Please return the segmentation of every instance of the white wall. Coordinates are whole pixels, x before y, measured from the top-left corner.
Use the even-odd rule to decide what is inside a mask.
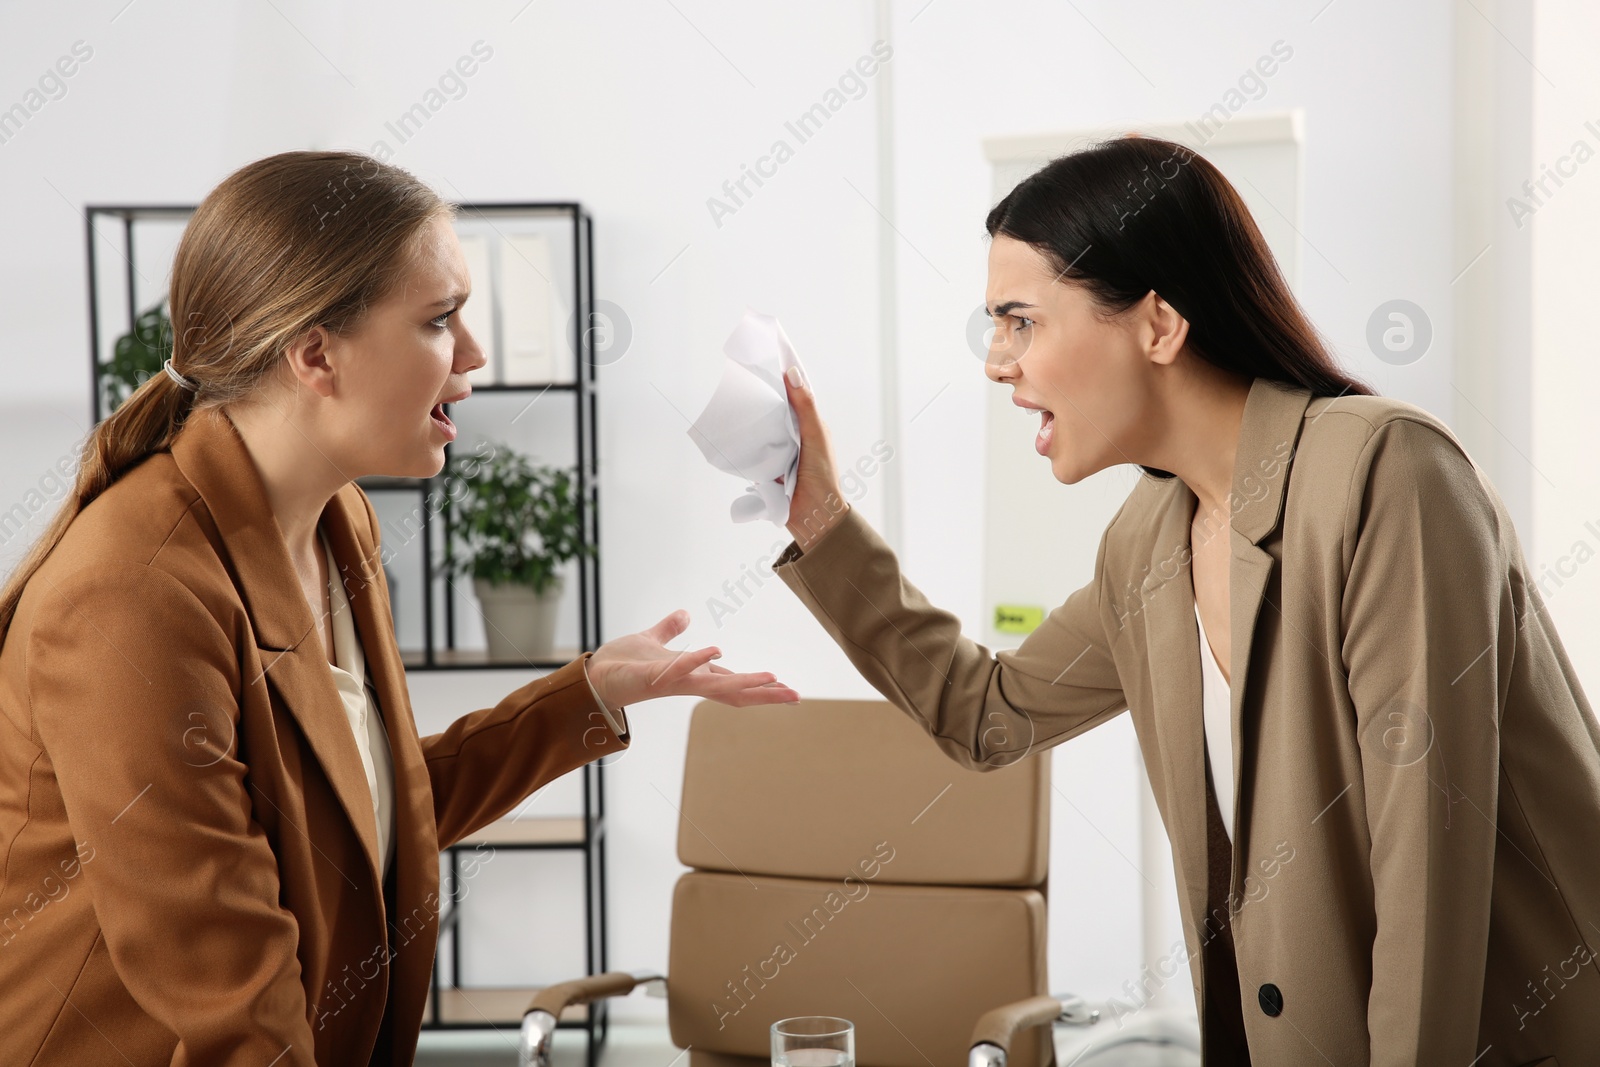
[[[741,487],[703,463],[683,431],[717,381],[721,343],[746,303],[779,315],[812,373],[842,459],[865,455],[879,436],[875,100],[852,100],[720,228],[705,205],[872,46],[875,19],[869,0],[829,0],[796,8],[697,0],[562,5],[540,0],[454,6],[227,2],[199,7],[113,0],[88,12],[6,3],[0,40],[0,107],[8,106],[80,38],[95,54],[0,152],[0,299],[7,333],[3,422],[10,459],[0,470],[0,504],[19,500],[88,427],[82,204],[194,201],[238,164],[294,147],[397,147],[395,158],[455,199],[581,199],[596,215],[598,295],[624,308],[635,335],[626,357],[601,371],[604,613],[607,637],[642,628],[680,605],[696,615],[688,644],[720,643],[731,666],[773,669],[808,695],[873,696],[810,617],[773,578],[722,628],[712,626],[705,602],[780,539],[777,527],[730,524],[725,507]],[[895,185],[897,301],[907,576],[981,631],[979,490],[984,376],[963,335],[984,290],[983,216],[991,202],[982,138],[1124,121],[1197,118],[1281,38],[1295,50],[1248,110],[1304,108],[1307,115],[1301,295],[1350,368],[1389,392],[1453,418],[1451,185],[1452,7],[1443,0],[1397,6],[1365,0],[1232,6],[1225,11],[1123,4],[909,0],[893,5]],[[687,700],[634,708],[636,746],[610,771],[612,964],[627,967],[663,964]],[[1084,796],[1054,812],[1052,986],[1107,997],[1137,976],[1138,925],[1102,922],[1096,874],[1138,850],[1133,796]],[[1395,296],[1419,303],[1433,320],[1433,349],[1409,367],[1380,363],[1363,339],[1372,309]],[[424,731],[499,698],[518,677],[466,674],[412,680]],[[494,57],[404,146],[384,129],[480,38]],[[486,939],[474,945],[472,982],[515,976]],[[1088,737],[1057,755],[1058,782],[1099,751]],[[858,506],[876,522],[885,483],[873,481]],[[1109,845],[1088,859],[1062,846],[1093,837]],[[529,931],[517,944],[561,943],[562,933]],[[0,545],[0,566],[21,555],[16,541]],[[628,1011],[660,1010],[636,997]],[[554,789],[534,809],[563,800]]]
[[[1524,226],[1507,225],[1533,261],[1531,446],[1526,450],[1534,513],[1533,534],[1524,543],[1551,616],[1580,678],[1600,679],[1600,572],[1590,563],[1600,552],[1600,467],[1596,467],[1593,401],[1600,393],[1600,368],[1595,359],[1593,312],[1600,273],[1593,246],[1600,227],[1600,75],[1583,46],[1600,35],[1600,10],[1577,0],[1542,0],[1534,6],[1534,34],[1528,57],[1534,104],[1532,150],[1520,174],[1502,186],[1500,210],[1511,219],[1513,198],[1534,209],[1532,216],[1515,209]],[[1522,180],[1545,181],[1535,200],[1519,187]]]

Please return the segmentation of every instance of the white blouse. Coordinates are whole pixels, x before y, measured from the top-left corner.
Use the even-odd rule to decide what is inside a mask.
[[[343,703],[346,716],[355,737],[372,798],[379,842],[380,871],[386,877],[393,848],[394,787],[392,754],[372,683],[365,673],[364,656],[347,597],[331,547],[318,528],[327,560],[335,662],[330,669]],[[606,705],[589,679],[585,662],[584,673],[592,694],[608,725],[618,737],[626,738],[627,730],[624,709],[612,710]]]
[[[1197,603],[1195,612],[1199,633],[1200,657],[1202,664],[1204,730],[1214,789],[1222,822],[1231,841],[1233,837],[1233,814],[1234,794],[1231,722],[1231,688],[1208,641]]]
[[[347,597],[331,547],[324,535],[322,542],[327,559],[335,662],[330,668],[344,705],[345,714],[354,734],[373,801],[379,844],[380,876],[386,876],[393,843],[393,817],[394,795],[392,757],[384,724],[380,714],[371,681],[366,677],[364,658]]]
[[[355,616],[350,615],[350,601],[339,578],[339,565],[333,561],[333,548],[323,536],[322,549],[328,556],[328,599],[333,607],[333,664],[327,664],[344,705],[344,713],[355,736],[355,747],[362,755],[362,768],[366,773],[366,785],[373,793],[373,816],[378,822],[378,877],[389,874],[389,857],[394,849],[395,772],[394,759],[389,751],[389,734],[384,733],[384,717],[378,713],[378,698],[366,673],[366,657],[362,655],[362,642],[355,632]]]

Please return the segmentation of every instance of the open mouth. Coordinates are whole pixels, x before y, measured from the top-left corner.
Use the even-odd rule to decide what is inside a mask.
[[[1041,455],[1047,455],[1054,435],[1054,416],[1052,412],[1041,409],[1041,424],[1035,440],[1036,451]]]
[[[453,441],[456,436],[456,427],[445,412],[443,402],[433,406],[430,410],[430,417],[433,422],[448,439]]]

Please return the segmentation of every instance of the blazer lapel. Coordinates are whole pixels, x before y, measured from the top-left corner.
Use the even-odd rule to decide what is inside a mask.
[[[1199,500],[1183,480],[1175,478],[1146,573],[1172,576],[1146,598],[1148,644],[1156,716],[1182,863],[1192,911],[1204,928],[1207,878],[1203,700],[1190,552],[1192,523]],[[1311,395],[1309,390],[1257,377],[1252,383],[1243,413],[1233,475],[1230,532],[1230,677],[1234,819],[1233,886],[1238,887],[1246,862],[1249,813],[1242,803],[1243,764],[1247,733],[1244,714],[1255,626],[1277,565],[1274,556],[1259,544],[1281,524],[1288,472]]]
[[[1176,477],[1162,517],[1146,573],[1155,576],[1172,575],[1145,597],[1145,610],[1153,702],[1169,802],[1169,834],[1175,839],[1191,915],[1203,934],[1206,913],[1207,837],[1204,774],[1204,735],[1198,629],[1193,612],[1194,594],[1188,554],[1190,538],[1189,525],[1197,497]]]
[[[378,870],[376,819],[362,763],[307,600],[301,591],[285,540],[267,502],[264,484],[243,442],[225,413],[215,409],[194,411],[172,441],[171,452],[179,468],[202,498],[226,547],[226,561],[250,618],[264,677],[243,679],[246,685],[268,683],[294,717],[367,851],[372,884],[381,898],[381,877]],[[324,512],[336,554],[351,558],[348,524],[337,495]],[[379,641],[365,651],[369,670],[385,670]],[[364,645],[373,631],[370,622],[362,635]]]
[[[1289,472],[1311,395],[1310,390],[1258,378],[1253,383],[1246,402],[1233,475],[1230,576],[1230,676],[1233,788],[1235,819],[1232,880],[1235,890],[1241,882],[1246,863],[1246,843],[1249,831],[1248,809],[1243,805],[1243,761],[1246,744],[1243,704],[1249,690],[1251,658],[1257,621],[1278,564],[1275,555],[1260,547],[1260,542],[1278,529],[1282,522]]]

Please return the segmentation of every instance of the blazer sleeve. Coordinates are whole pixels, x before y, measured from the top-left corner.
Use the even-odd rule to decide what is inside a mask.
[[[177,1038],[172,1064],[314,1065],[314,1047],[297,953],[298,922],[281,904],[277,857],[253,814],[237,744],[239,657],[231,637],[191,591],[168,573],[139,563],[91,564],[56,582],[37,574],[49,587],[33,616],[26,644],[26,672],[32,727],[53,771],[74,834],[95,850],[95,862],[81,867],[111,960],[131,996]]]
[[[1471,1062],[1483,1051],[1477,1048],[1496,841],[1500,700],[1514,650],[1516,618],[1500,512],[1469,458],[1445,435],[1419,421],[1400,419],[1380,425],[1362,452],[1345,530],[1355,541],[1342,601],[1342,657],[1355,714],[1368,826],[1376,924],[1367,1015],[1373,1065]]]
[[[624,709],[611,712],[598,699],[586,678],[586,664],[592,653],[585,652],[576,660],[513,691],[495,706],[463,716],[443,732],[420,738],[432,786],[439,847],[448,847],[506,814],[526,797],[553,780],[593,760],[624,750],[630,742]],[[610,724],[614,713],[620,732]]]
[[[990,769],[1016,762],[1035,749],[1065,741],[1127,710],[1127,703],[1113,657],[1101,608],[1105,536],[1101,540],[1092,581],[1076,591],[1015,649],[991,650],[963,635],[958,617],[934,606],[901,574],[896,555],[853,506],[804,553],[793,541],[773,563],[773,569],[808,608],[871,685],[920,724],[948,756],[971,769]]]

